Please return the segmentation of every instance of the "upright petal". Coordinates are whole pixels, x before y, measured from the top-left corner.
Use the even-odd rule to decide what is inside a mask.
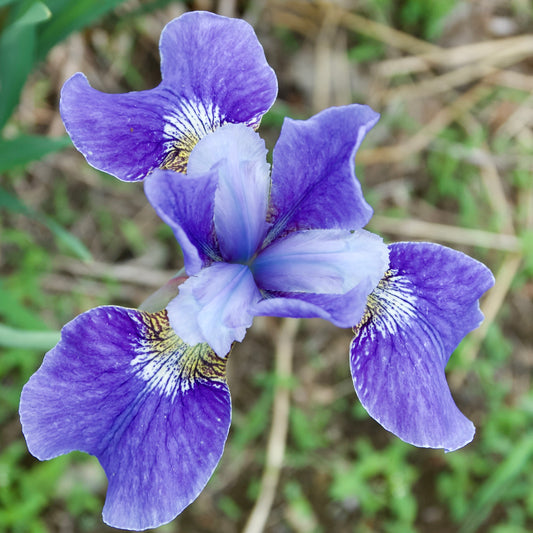
[[[453,350],[464,336],[481,323],[483,316],[479,309],[478,299],[494,282],[492,275],[484,265],[461,253],[439,245],[427,243],[399,243],[390,246],[390,269],[369,298],[365,316],[356,328],[350,351],[351,370],[356,391],[362,404],[373,418],[404,441],[422,447],[443,448],[450,452],[463,446],[473,439],[474,426],[458,409],[453,400],[445,378],[444,368]]]
[[[138,530],[156,527],[171,520],[196,498],[208,481],[222,454],[231,418],[230,396],[225,380],[225,360],[218,358],[206,345],[188,346],[169,327],[166,311],[152,314],[116,307],[100,307],[84,313],[65,326],[59,344],[47,354],[41,367],[30,379],[22,391],[20,413],[23,431],[31,452],[42,461],[77,449],[97,456],[106,473],[109,483],[103,515],[106,522],[113,527]]]
[[[262,289],[270,291],[334,294],[344,294],[360,283],[369,281],[370,291],[376,286],[388,267],[388,249],[380,237],[364,230],[353,232],[346,230],[308,230],[289,234],[277,240],[259,253],[252,266],[252,271],[257,284]]]
[[[194,275],[214,260],[219,258],[218,247],[214,231],[214,216],[215,194],[218,182],[218,171],[214,169],[204,175],[192,177],[167,170],[157,170],[145,182],[145,192],[149,201],[163,221],[171,227],[182,249],[186,271],[190,275]]]
[[[214,220],[216,233],[222,257],[229,262],[246,262],[257,250],[264,238],[268,227],[266,221],[270,184],[269,166],[266,161],[266,150],[264,142],[254,131],[243,125],[227,124],[200,141],[191,154],[188,175],[193,176],[211,170],[216,167],[218,175],[218,186],[215,197]]]
[[[66,82],[61,93],[60,110],[66,128],[74,144],[92,166],[126,181],[143,180],[154,168],[167,168],[181,172],[186,172],[188,158],[197,141],[224,123],[242,123],[252,127],[257,127],[263,114],[270,108],[277,94],[277,84],[275,74],[266,62],[263,50],[250,26],[244,21],[225,18],[209,13],[196,12],[186,14],[170,22],[163,31],[160,42],[162,81],[155,89],[124,94],[106,94],[93,89],[81,73],[76,74]]]
[[[249,269],[246,265],[222,263],[221,262],[204,269],[181,285],[179,295],[167,305],[170,323],[178,335],[191,344],[207,342],[220,358],[229,353],[233,341],[242,341],[253,320],[253,307],[260,298],[260,294]]]
[[[378,120],[379,115],[366,106],[354,104],[325,110],[306,121],[285,120],[280,137],[274,149],[273,158],[271,203],[273,227],[271,231],[270,241],[284,231],[299,229],[361,229],[372,217],[372,210],[363,197],[360,184],[355,175],[354,168],[355,153],[366,134]]]

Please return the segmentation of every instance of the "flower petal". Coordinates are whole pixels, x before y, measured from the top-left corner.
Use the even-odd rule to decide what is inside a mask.
[[[366,106],[353,104],[348,106],[327,109],[305,121],[285,120],[280,137],[274,149],[273,160],[271,201],[274,226],[271,231],[270,241],[284,231],[298,229],[361,229],[372,217],[372,210],[363,197],[360,184],[355,175],[354,162],[355,153],[366,134],[378,120],[379,115]]]
[[[344,294],[285,293],[279,292],[265,294],[265,298],[253,306],[253,314],[257,316],[271,316],[297,318],[321,318],[329,321],[338,327],[347,328],[360,320],[364,313],[368,296],[375,286],[370,280],[366,279]]]
[[[97,456],[106,473],[109,483],[103,514],[106,522],[114,527],[138,530],[155,527],[171,520],[196,498],[211,476],[222,454],[231,419],[231,401],[225,379],[225,360],[218,358],[206,345],[188,346],[170,329],[165,311],[153,314],[117,307],[100,307],[82,314],[63,328],[61,340],[46,356],[41,367],[30,379],[22,391],[20,411],[22,426],[31,453],[43,460],[77,449]]]
[[[266,221],[270,183],[269,166],[266,161],[266,150],[264,142],[257,133],[244,125],[228,124],[202,139],[194,149],[190,158],[188,175],[193,176],[212,170],[216,167],[218,175],[218,186],[215,198],[214,217],[215,229],[222,257],[229,262],[246,262],[254,254],[266,235],[267,225]]]
[[[219,123],[242,123],[255,128],[259,125],[262,116],[272,105],[277,95],[277,82],[275,74],[266,61],[263,49],[259,43],[252,27],[244,20],[227,18],[207,12],[189,12],[167,24],[162,33],[160,42],[161,68],[164,85],[178,97],[190,102],[198,101],[219,111],[221,119]]]
[[[121,94],[105,94],[91,87],[86,77],[78,72],[65,82],[61,92],[60,111],[65,127],[75,146],[85,157],[90,165],[125,181],[140,181],[154,169],[164,164],[168,149],[164,135],[165,122],[164,117],[171,104],[161,87],[151,90]]]
[[[156,89],[122,94],[106,94],[92,88],[83,74],[77,73],[66,82],[61,93],[60,110],[66,128],[74,144],[92,166],[126,181],[142,180],[155,168],[167,168],[185,173],[189,154],[198,140],[224,123],[243,123],[252,127],[257,127],[263,114],[270,108],[277,94],[277,81],[274,73],[265,60],[264,52],[251,27],[244,21],[222,17],[209,13],[196,12],[185,14],[167,24],[162,33],[160,42],[161,64],[163,81]]]
[[[350,351],[351,370],[356,391],[362,404],[373,418],[404,441],[422,447],[443,448],[450,452],[463,446],[473,439],[474,426],[458,409],[453,400],[445,378],[444,368],[453,350],[464,336],[481,323],[483,316],[479,309],[478,299],[494,282],[492,275],[484,265],[461,253],[439,245],[427,243],[399,243],[390,246],[390,270],[369,298],[365,316],[356,328]]]
[[[186,271],[189,275],[193,275],[200,271],[202,267],[219,258],[218,246],[214,232],[214,211],[215,193],[218,182],[218,176],[216,168],[204,175],[192,177],[167,170],[157,170],[145,180],[145,193],[149,201],[163,221],[171,227],[182,249]]]
[[[256,302],[260,299],[260,294],[249,269],[246,265],[222,263],[216,263],[200,271],[198,275],[190,278],[180,286],[180,291],[177,297],[167,305],[170,323],[178,335],[190,344],[205,342],[222,358],[229,352],[234,341],[243,341],[247,328],[251,326],[254,314],[251,310]]]
[[[254,277],[260,289],[271,291],[323,293],[328,294],[344,294],[360,283],[369,280],[370,292],[378,283],[388,266],[388,249],[380,237],[364,230],[353,232],[345,230],[310,230],[290,233],[286,236],[277,240],[259,253],[252,266]]]

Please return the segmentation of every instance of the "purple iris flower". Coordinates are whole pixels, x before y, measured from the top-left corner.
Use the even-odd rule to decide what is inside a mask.
[[[171,226],[183,250],[187,279],[163,311],[151,312],[108,306],[90,310],[64,326],[60,342],[46,355],[42,365],[21,392],[20,417],[30,452],[45,460],[77,449],[97,456],[110,481],[103,516],[111,526],[141,531],[170,521],[198,496],[221,458],[231,419],[231,400],[225,377],[227,357],[233,343],[242,340],[254,316],[321,317],[341,327],[354,327],[355,336],[350,349],[350,364],[357,394],[371,416],[402,439],[419,446],[455,449],[471,441],[475,429],[454,404],[443,373],[447,360],[464,335],[481,323],[478,299],[494,282],[485,266],[457,251],[429,243],[399,243],[386,247],[380,238],[362,229],[373,215],[353,170],[354,153],[379,116],[368,107],[356,105],[329,109],[306,121],[286,120],[274,151],[272,173],[267,163],[265,146],[254,130],[276,95],[276,80],[249,25],[207,13],[190,13],[168,24],[161,37],[163,82],[154,90],[122,95],[105,95],[91,88],[82,74],[76,74],[63,87],[61,114],[74,143],[92,165],[128,181],[144,179],[147,197],[164,221]]]
[[[364,316],[354,329],[355,336],[350,346],[350,366],[355,389],[362,404],[370,415],[387,429],[408,443],[422,447],[443,448],[447,451],[453,451],[469,443],[474,435],[475,427],[459,410],[453,400],[446,381],[444,369],[453,351],[466,334],[479,326],[483,319],[479,306],[479,297],[495,283],[492,273],[481,263],[460,252],[433,243],[404,242],[389,245],[389,268],[369,298]]]
[[[111,174],[124,181],[140,181],[157,168],[167,168],[183,172],[186,168],[188,156],[198,140],[225,123],[241,123],[254,128],[258,128],[262,115],[273,105],[277,92],[277,82],[275,74],[266,61],[263,50],[250,25],[242,20],[226,18],[207,12],[191,12],[183,15],[167,24],[161,35],[160,46],[162,81],[155,89],[123,94],[106,94],[92,88],[82,73],[74,74],[64,85],[61,93],[60,110],[67,131],[76,147],[93,167]]]

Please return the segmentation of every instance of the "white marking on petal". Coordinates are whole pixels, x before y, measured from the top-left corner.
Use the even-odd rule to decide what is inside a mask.
[[[194,388],[197,382],[204,382],[208,381],[213,384],[225,382],[225,370],[226,360],[217,357],[207,344],[188,345],[180,339],[169,325],[166,310],[156,313],[141,313],[133,319],[139,324],[139,330],[143,333],[133,339],[133,349],[136,355],[130,363],[133,368],[134,373],[146,383],[146,388],[149,392],[155,390],[163,395],[171,397],[172,402],[180,394],[188,391]]]
[[[187,379],[180,379],[180,359],[182,354],[176,352],[168,354],[153,354],[153,348],[147,344],[146,351],[140,354],[131,361],[131,365],[135,367],[135,371],[139,377],[147,383],[147,388],[152,391],[155,390],[159,391],[162,395],[170,396],[173,401],[179,392],[184,393],[194,387],[194,382]]]
[[[225,118],[221,113],[219,108],[211,103],[207,104],[200,101],[187,101],[183,100],[179,108],[172,113],[163,117],[165,122],[163,133],[168,142],[168,148],[172,148],[173,143],[187,137],[197,137],[198,140],[219,127],[224,122]]]

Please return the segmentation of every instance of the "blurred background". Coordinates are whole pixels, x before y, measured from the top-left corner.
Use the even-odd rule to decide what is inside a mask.
[[[285,115],[304,119],[329,106],[356,102],[370,105],[383,116],[357,153],[356,168],[366,197],[376,212],[368,228],[388,240],[429,240],[457,248],[486,263],[495,273],[496,284],[481,304],[487,320],[458,347],[448,366],[448,380],[458,406],[478,427],[474,442],[451,454],[407,446],[368,417],[355,396],[347,362],[351,333],[319,320],[291,321],[258,317],[243,343],[233,350],[228,377],[233,400],[233,420],[225,455],[202,496],[160,532],[358,532],[468,532],[515,533],[533,531],[533,194],[533,10],[530,0],[371,0],[319,1],[233,0],[182,2],[175,0],[0,0],[0,469],[0,532],[111,532],[100,520],[107,481],[96,459],[77,452],[42,464],[27,453],[17,414],[21,388],[57,339],[60,328],[79,313],[104,303],[136,307],[179,269],[183,260],[170,230],[160,221],[146,201],[141,184],[126,184],[91,168],[66,137],[58,111],[60,87],[73,72],[83,71],[94,87],[110,93],[153,88],[160,80],[158,42],[164,24],[187,10],[202,9],[247,19],[254,27],[279,80],[279,98],[259,129],[271,150]]]

